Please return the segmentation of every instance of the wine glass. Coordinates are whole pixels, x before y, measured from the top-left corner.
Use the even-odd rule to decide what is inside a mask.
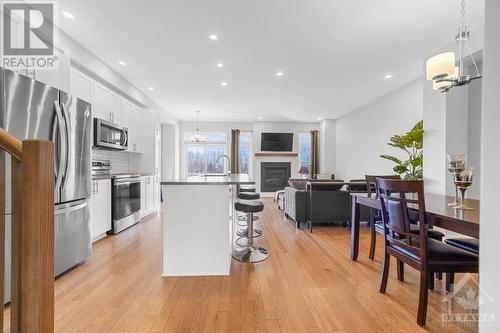
[[[464,154],[448,154],[447,157],[448,167],[448,171],[450,171],[455,179],[457,174],[463,171],[464,171],[466,163],[466,159]],[[450,203],[447,204],[450,206],[458,207],[460,204],[458,201],[458,188],[459,187],[455,186],[455,198],[454,202]]]
[[[466,168],[461,172],[455,175],[455,182],[454,182],[457,187],[461,192],[461,198],[460,205],[455,207],[456,208],[462,210],[473,210],[473,208],[464,205],[465,193],[468,187],[472,185],[474,169],[475,168],[469,167],[467,168]]]

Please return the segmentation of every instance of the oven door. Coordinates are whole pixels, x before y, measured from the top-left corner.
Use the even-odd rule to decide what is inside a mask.
[[[95,118],[94,123],[94,145],[97,147],[113,149],[122,150],[126,150],[128,145],[128,131],[126,128],[122,128],[114,124],[101,119]]]
[[[113,196],[113,212],[112,210],[113,221],[117,221],[135,213],[139,212],[140,208],[140,178],[127,178],[125,179],[115,179],[114,182],[112,198]]]

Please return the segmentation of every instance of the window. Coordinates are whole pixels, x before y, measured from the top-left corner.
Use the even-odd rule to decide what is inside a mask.
[[[251,147],[252,133],[250,132],[240,132],[240,144],[239,148],[240,162],[240,172],[244,174],[249,174],[250,168],[251,159],[250,157],[251,151]]]
[[[311,134],[307,132],[302,132],[300,133],[299,134],[299,168],[304,167],[311,168]]]
[[[206,138],[207,142],[192,142],[191,139],[195,133],[184,133],[185,149],[185,159],[186,173],[188,177],[208,173],[224,173],[225,169],[224,164],[226,160],[222,159],[217,160],[219,156],[226,153],[226,133],[200,133],[200,135]]]

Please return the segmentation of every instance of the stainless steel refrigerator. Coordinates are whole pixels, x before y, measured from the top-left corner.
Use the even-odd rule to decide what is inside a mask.
[[[0,124],[7,131],[19,139],[44,139],[54,141],[55,213],[55,264],[54,271],[56,276],[83,261],[91,255],[91,235],[89,203],[91,187],[91,105],[66,93],[25,76],[2,68],[0,72]],[[10,158],[6,157],[6,220],[5,293],[5,302],[10,301],[10,275],[11,189]]]

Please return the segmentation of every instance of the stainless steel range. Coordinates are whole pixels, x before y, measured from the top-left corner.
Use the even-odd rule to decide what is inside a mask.
[[[141,186],[140,174],[128,173],[117,173],[113,174],[110,172],[111,168],[111,163],[107,160],[92,160],[92,174],[95,176],[104,176],[108,175],[112,176],[112,228],[107,234],[116,234],[133,225],[140,221],[140,216]]]
[[[114,174],[112,180],[112,228],[109,234],[116,234],[140,221],[141,183],[140,174]]]

